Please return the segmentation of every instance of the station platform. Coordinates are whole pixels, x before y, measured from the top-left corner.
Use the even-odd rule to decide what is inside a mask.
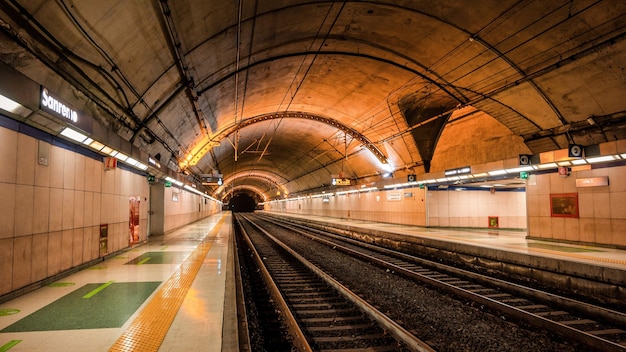
[[[231,242],[231,212],[223,212],[186,226],[163,236],[153,236],[145,243],[57,281],[4,303],[0,304],[0,352],[37,351],[216,351],[236,351],[237,347],[229,347],[237,333],[228,329],[236,327],[236,316],[229,304],[235,300],[224,299],[233,283],[232,269],[233,257]]]
[[[528,239],[526,231],[518,230],[502,230],[495,228],[484,229],[476,228],[463,228],[459,229],[453,228],[423,227],[340,218],[284,213],[267,213],[274,215],[297,218],[320,223],[327,223],[346,228],[359,229],[372,232],[399,234],[450,243],[456,243],[468,247],[476,247],[496,250],[496,251],[522,254],[540,257],[545,257],[597,266],[607,267],[626,271],[626,250],[589,245],[583,245]]]
[[[358,237],[362,239],[366,235],[370,241],[394,242],[393,246],[400,246],[431,257],[476,267],[482,267],[487,271],[495,270],[548,286],[554,287],[558,290],[574,292],[582,296],[593,298],[610,305],[623,306],[626,299],[626,250],[597,246],[529,239],[525,231],[510,230],[467,228],[432,228],[340,218],[284,213],[266,213],[276,216],[296,218],[309,224],[325,225],[342,230],[342,234],[359,233]]]

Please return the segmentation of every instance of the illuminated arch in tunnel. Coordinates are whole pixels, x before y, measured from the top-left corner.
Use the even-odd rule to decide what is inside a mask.
[[[266,201],[270,198],[265,194],[265,192],[257,187],[248,185],[238,185],[240,186],[235,186],[227,190],[221,198],[220,200],[223,201],[230,196],[231,199],[234,194],[235,194],[235,191],[243,190],[247,190],[252,192],[258,195],[261,200]]]
[[[185,163],[192,165],[197,164],[201,158],[209,152],[213,146],[218,145],[232,134],[239,130],[257,123],[275,119],[294,118],[303,119],[307,119],[323,123],[334,127],[351,136],[362,144],[367,149],[383,164],[388,164],[386,156],[370,141],[362,134],[356,130],[343,124],[336,120],[318,115],[301,112],[283,112],[279,113],[272,113],[260,115],[243,120],[236,124],[227,127],[212,137],[204,140],[201,145],[197,145],[192,149],[196,151],[185,158]]]
[[[282,194],[288,194],[289,192],[282,184],[287,181],[283,177],[279,175],[274,172],[267,170],[250,170],[248,171],[241,171],[232,175],[227,178],[223,180],[223,184],[216,189],[214,194],[221,194],[222,192],[231,188],[230,185],[237,180],[243,178],[250,178],[261,179],[267,182],[270,186],[274,186],[282,190]],[[261,192],[259,193],[265,194],[265,192]]]

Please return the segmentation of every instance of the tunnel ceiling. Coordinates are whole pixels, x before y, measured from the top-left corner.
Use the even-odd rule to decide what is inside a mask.
[[[626,1],[602,1],[350,1],[260,0],[222,1],[204,0],[146,1],[1,0],[0,5],[0,59],[41,84],[84,102],[83,109],[112,131],[150,155],[158,155],[172,169],[196,175],[222,173],[226,184],[211,190],[231,194],[235,188],[268,195],[305,193],[328,186],[332,175],[340,175],[364,184],[378,181],[387,162],[397,178],[410,173],[425,173],[493,158],[513,157],[520,153],[537,153],[565,148],[570,143],[589,145],[625,138],[626,84]],[[476,147],[456,145],[467,141],[453,135],[462,129],[472,134]],[[486,153],[491,149],[503,150],[500,154]]]

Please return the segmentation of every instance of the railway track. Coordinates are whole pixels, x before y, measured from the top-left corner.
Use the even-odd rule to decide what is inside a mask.
[[[338,250],[410,278],[444,290],[516,320],[525,321],[541,328],[553,331],[568,339],[573,339],[598,351],[626,351],[626,314],[590,304],[467,271],[343,237],[330,233],[270,217],[262,217],[266,220]]]
[[[433,351],[428,345],[421,341],[332,278],[288,248],[270,234],[242,216],[237,216],[238,226],[246,244],[254,254],[255,260],[274,302],[282,314],[283,324],[289,327],[289,334],[295,350],[304,351]]]

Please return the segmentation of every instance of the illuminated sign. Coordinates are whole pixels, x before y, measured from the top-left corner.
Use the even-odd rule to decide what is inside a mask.
[[[49,93],[46,88],[42,87],[41,92],[41,107],[47,109],[45,110],[57,116],[71,121],[74,123],[78,123],[78,115],[77,111],[71,108],[61,101]]]
[[[445,170],[445,176],[454,176],[459,175],[470,174],[471,172],[471,167],[469,166],[465,166],[467,167],[463,167],[454,169]]]
[[[609,180],[608,176],[601,176],[603,177],[598,177],[586,178],[576,179],[576,187],[589,187],[604,186],[608,186],[609,184]]]
[[[40,94],[40,109],[50,115],[75,126],[89,134],[93,132],[93,119],[90,117],[72,107],[68,104],[60,99],[46,88],[41,85]]]
[[[332,185],[341,186],[347,186],[351,185],[351,179],[343,178],[333,178],[332,181]]]

